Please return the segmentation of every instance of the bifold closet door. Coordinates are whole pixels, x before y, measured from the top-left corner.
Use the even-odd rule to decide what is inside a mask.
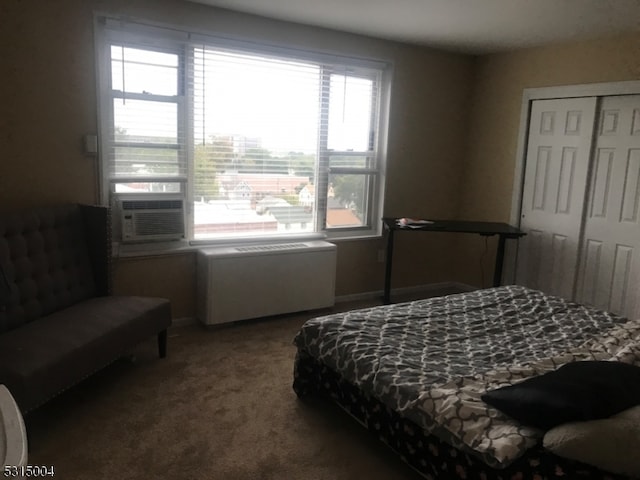
[[[519,240],[516,268],[516,283],[570,299],[574,296],[581,230],[597,101],[595,97],[533,101],[531,108],[520,226],[528,235]]]
[[[584,229],[583,243],[576,295],[577,301],[631,317],[638,316],[637,298],[639,294],[640,248],[640,95],[602,97],[596,136]]]

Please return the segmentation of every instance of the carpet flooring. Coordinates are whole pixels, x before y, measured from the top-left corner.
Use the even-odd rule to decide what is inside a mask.
[[[155,339],[147,341],[134,352],[135,358],[120,360],[25,417],[30,446],[29,464],[55,466],[55,478],[66,480],[114,479],[127,480],[171,479],[252,480],[344,480],[359,479],[382,480],[414,480],[422,478],[402,462],[386,447],[337,407],[323,400],[299,401],[291,387],[295,349],[291,341],[302,324],[309,317],[330,313],[334,310],[282,316],[212,329],[194,325],[172,328],[169,333],[167,359],[158,360]],[[342,310],[368,305],[342,304]]]

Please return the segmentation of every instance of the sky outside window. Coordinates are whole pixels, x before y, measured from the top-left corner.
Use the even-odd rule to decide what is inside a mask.
[[[313,153],[317,150],[318,123],[320,118],[319,105],[319,67],[302,63],[282,61],[221,52],[209,49],[196,49],[194,57],[195,67],[195,86],[196,104],[200,107],[195,111],[196,136],[201,135],[197,142],[209,141],[209,135],[240,135],[249,138],[260,138],[261,147],[275,154],[284,154],[294,151]]]

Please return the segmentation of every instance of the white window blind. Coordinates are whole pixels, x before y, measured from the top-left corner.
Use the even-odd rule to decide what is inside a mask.
[[[161,29],[154,29],[154,35],[106,35],[107,69],[109,79],[107,113],[103,114],[106,180],[111,194],[181,194],[191,207],[187,209],[190,238],[194,240],[245,237],[268,237],[276,235],[321,232],[341,232],[345,234],[370,234],[379,231],[382,185],[383,133],[380,129],[384,71],[380,63],[370,67],[367,62],[316,54],[225,42],[188,35],[162,35]]]
[[[315,229],[314,192],[310,189],[315,185],[320,114],[320,66],[312,64],[260,55],[229,51],[207,46],[193,48],[194,132],[194,238],[240,234],[267,235],[284,231],[310,232]],[[307,202],[299,200],[303,189],[310,190],[311,197]]]

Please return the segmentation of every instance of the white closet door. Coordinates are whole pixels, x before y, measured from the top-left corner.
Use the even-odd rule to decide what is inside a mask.
[[[584,234],[584,238],[576,300],[604,309],[632,317],[638,316],[636,300],[639,293],[640,217],[640,95],[628,96],[603,97],[598,124]]]
[[[520,226],[528,234],[519,240],[516,270],[516,283],[570,299],[573,298],[578,264],[579,244],[597,100],[594,96],[568,99],[541,100],[533,102],[530,121]]]

